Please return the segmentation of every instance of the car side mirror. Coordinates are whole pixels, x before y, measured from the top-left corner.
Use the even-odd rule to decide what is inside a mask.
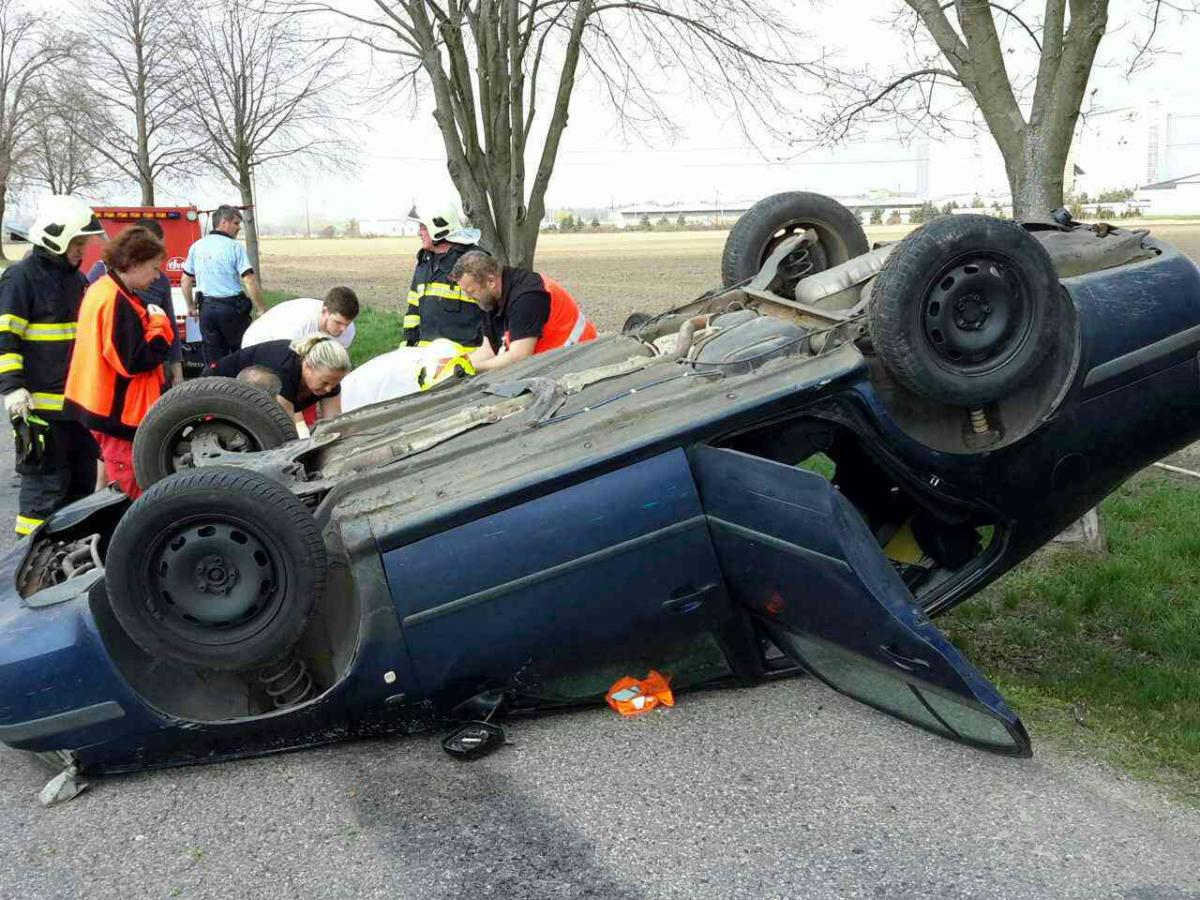
[[[442,747],[445,752],[458,759],[466,761],[482,757],[493,752],[506,742],[506,734],[500,726],[482,721],[473,721],[460,726],[443,739]]]

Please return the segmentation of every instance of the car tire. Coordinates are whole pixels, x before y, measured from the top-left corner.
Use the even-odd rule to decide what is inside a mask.
[[[150,409],[135,433],[133,452],[134,469],[138,484],[144,490],[169,475],[191,468],[188,459],[191,440],[199,432],[208,430],[216,433],[223,449],[233,452],[272,449],[297,438],[295,423],[274,397],[254,385],[225,377],[204,377],[170,388]]]
[[[280,658],[296,644],[324,588],[328,555],[319,529],[308,509],[286,488],[256,472],[217,466],[173,475],[154,485],[131,506],[116,527],[105,560],[106,587],[111,609],[128,636],[151,657],[203,669],[222,671],[250,670]]]
[[[907,236],[889,256],[871,287],[870,328],[875,352],[899,382],[914,393],[934,401],[972,407],[1004,399],[1028,380],[1060,340],[1061,299],[1059,283],[1051,260],[1043,246],[1016,223],[987,216],[966,214],[938,217]]]
[[[810,249],[811,274],[839,264],[869,251],[868,239],[857,216],[832,198],[809,192],[786,192],[769,196],[757,202],[737,220],[725,242],[721,267],[723,285],[728,288],[753,278],[780,242],[811,227],[816,232],[820,241]],[[793,278],[785,290],[793,290],[798,278]]]

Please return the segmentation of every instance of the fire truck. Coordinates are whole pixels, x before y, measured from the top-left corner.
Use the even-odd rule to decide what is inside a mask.
[[[192,206],[97,206],[92,209],[109,239],[114,237],[135,221],[142,219],[154,219],[162,226],[167,256],[164,268],[171,285],[172,301],[179,337],[183,344],[183,366],[185,378],[199,374],[203,369],[202,345],[198,319],[188,316],[180,286],[184,263],[190,246],[202,236],[201,216],[206,214]],[[101,242],[91,242],[86,250],[80,271],[87,272],[100,258],[103,247]]]

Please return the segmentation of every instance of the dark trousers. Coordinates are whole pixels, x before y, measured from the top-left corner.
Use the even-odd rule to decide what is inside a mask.
[[[248,309],[244,311],[243,302],[205,297],[202,303],[199,319],[199,323],[203,342],[206,365],[210,365],[240,349],[243,336],[251,321]],[[245,300],[244,305],[249,307],[249,301]]]
[[[93,492],[96,484],[99,448],[91,433],[82,425],[73,421],[48,420],[49,426],[45,451],[37,463],[18,463],[16,469],[21,478],[19,493],[19,513],[15,529],[19,535],[27,534],[57,510]]]

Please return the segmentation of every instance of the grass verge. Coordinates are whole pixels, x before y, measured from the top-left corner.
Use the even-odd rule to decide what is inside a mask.
[[[1200,592],[1195,575],[1200,564],[1200,492],[1190,483],[1148,472],[1135,477],[1105,501],[1101,507],[1110,552],[1101,559],[1063,548],[1047,549],[937,623],[966,655],[995,681],[1037,737],[1048,737],[1055,743],[1096,753],[1136,775],[1163,782],[1194,804],[1200,804]]]

